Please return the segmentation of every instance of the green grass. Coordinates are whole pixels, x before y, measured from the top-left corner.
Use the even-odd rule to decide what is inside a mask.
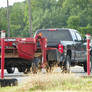
[[[53,73],[49,73],[47,74],[43,74],[29,75],[31,76],[27,79],[17,87],[12,87],[0,88],[0,92],[92,92],[92,78],[86,78],[76,77],[75,75],[71,74],[67,74]]]

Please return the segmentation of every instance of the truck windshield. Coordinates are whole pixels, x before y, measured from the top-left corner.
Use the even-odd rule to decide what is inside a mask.
[[[56,41],[60,40],[65,41],[72,41],[72,38],[68,30],[61,30],[51,31],[45,30],[41,30],[37,33],[42,32],[44,38],[45,37],[46,37],[48,41],[56,40]]]

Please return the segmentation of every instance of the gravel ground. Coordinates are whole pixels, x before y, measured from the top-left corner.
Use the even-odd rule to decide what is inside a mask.
[[[21,82],[22,84],[22,81],[29,78],[29,74],[25,75],[27,74],[19,73],[17,69],[14,70],[16,71],[12,74],[8,74],[6,70],[4,70],[5,74],[4,73],[5,78],[16,78],[20,84]],[[87,76],[87,73],[84,72],[83,67],[77,66],[73,67],[71,67],[71,73],[73,73],[77,76]],[[58,67],[54,69],[53,72],[61,72],[60,68]],[[90,75],[92,76],[92,72]],[[0,70],[0,72],[1,72],[1,71]]]

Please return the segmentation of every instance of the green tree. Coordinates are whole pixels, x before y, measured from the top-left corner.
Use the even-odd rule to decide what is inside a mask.
[[[24,3],[20,4],[21,3],[15,3],[12,8],[11,10],[10,8],[10,22],[11,36],[15,37],[13,36],[17,37],[15,36],[21,36],[21,34],[23,31],[21,30],[23,30],[25,25],[24,20],[24,5],[25,7]]]
[[[92,30],[92,26],[89,24],[85,27],[80,27],[80,32],[83,34],[87,34],[88,33],[92,35],[92,31],[90,30]]]
[[[59,1],[53,0],[31,0],[32,12],[31,11],[32,17],[32,28],[33,34],[36,30],[46,28],[58,28],[67,27],[71,28],[78,29],[82,32],[80,33],[86,34],[86,32],[88,32],[92,34],[91,30],[92,22],[92,0],[57,0]],[[10,24],[11,36],[13,37],[17,36],[18,37],[26,37],[30,36],[29,31],[29,22],[28,9],[28,5],[27,0],[24,2],[20,3],[16,3],[12,6],[8,7],[10,8]],[[4,29],[5,30],[7,31],[7,19],[6,8],[0,8],[0,30]],[[88,31],[83,31],[81,30],[90,30]]]
[[[80,25],[80,17],[78,16],[71,16],[68,18],[68,22],[67,20],[68,27],[76,29],[78,29]]]
[[[1,8],[0,11],[0,32],[2,30],[6,30],[6,32],[8,27],[6,26],[8,26],[7,23],[7,15],[6,8]]]

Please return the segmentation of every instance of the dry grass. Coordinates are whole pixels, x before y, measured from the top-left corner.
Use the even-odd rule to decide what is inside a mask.
[[[1,92],[92,92],[92,79],[90,78],[84,78],[76,77],[75,75],[71,74],[66,74],[54,73],[42,74],[38,73],[40,74],[31,74],[29,78],[28,76],[28,79],[25,79],[23,83],[17,87],[9,88],[10,87],[5,88],[1,88],[0,91]]]

